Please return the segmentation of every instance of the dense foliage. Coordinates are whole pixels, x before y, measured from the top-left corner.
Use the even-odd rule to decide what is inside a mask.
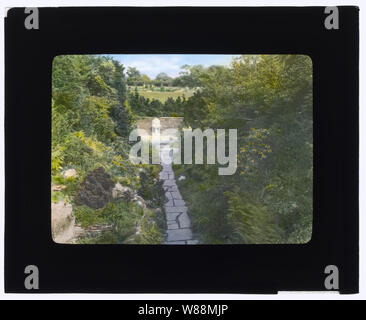
[[[305,243],[311,238],[312,222],[312,154],[313,150],[312,133],[312,63],[309,57],[298,55],[265,55],[261,56],[244,56],[234,60],[230,68],[215,66],[200,69],[196,76],[201,88],[184,106],[185,123],[193,128],[221,128],[225,129],[234,128],[238,129],[238,168],[233,176],[218,176],[216,165],[188,165],[176,166],[177,173],[185,175],[186,179],[180,182],[180,188],[189,206],[195,229],[205,243]]]
[[[150,79],[146,74],[142,74],[137,68],[133,67],[129,67],[127,71],[127,84],[130,86],[142,86],[151,88],[154,87],[185,87],[194,88],[199,86],[199,83],[197,75],[204,67],[200,65],[194,66],[183,65],[179,76],[174,78],[170,77],[166,73],[162,72],[157,75],[154,79]]]
[[[120,200],[115,203],[110,203],[100,210],[94,210],[85,206],[77,206],[74,202],[74,198],[82,182],[87,174],[99,167],[103,167],[114,182],[130,188],[138,192],[142,191],[148,201],[153,201],[160,190],[156,178],[159,170],[156,166],[152,169],[148,166],[136,166],[131,164],[129,160],[129,148],[128,135],[134,126],[135,116],[131,109],[127,97],[126,80],[123,67],[119,62],[107,57],[92,56],[88,55],[76,56],[59,56],[54,59],[53,66],[52,91],[52,160],[51,165],[53,190],[51,199],[55,202],[62,200],[72,202],[77,222],[84,227],[100,224],[107,224],[112,226],[112,232],[103,235],[101,239],[93,239],[94,242],[104,242],[105,238],[114,239],[111,243],[127,241],[138,222],[142,227],[138,241],[145,243],[158,243],[162,241],[161,231],[153,224],[154,216],[151,210],[147,210],[144,217],[139,209],[128,201]],[[143,180],[149,181],[151,190],[156,190],[147,194],[141,183],[140,173],[144,173]],[[73,169],[78,174],[68,177],[63,173],[68,169]],[[155,206],[162,206],[161,200]]]
[[[155,208],[161,206],[164,200],[161,193],[161,188],[156,182],[159,166],[136,166],[129,163],[128,155],[130,147],[128,136],[138,117],[151,116],[184,116],[184,126],[203,129],[237,129],[237,170],[233,176],[218,176],[218,165],[174,165],[177,176],[184,175],[186,179],[178,181],[180,190],[189,208],[193,229],[201,243],[303,243],[310,240],[312,228],[313,145],[312,136],[312,63],[309,57],[300,55],[257,55],[236,57],[230,66],[184,66],[180,76],[173,79],[161,72],[153,81],[134,68],[129,68],[126,73],[122,65],[110,57],[86,56],[57,56],[53,62],[52,98],[52,184],[63,186],[52,194],[53,201],[63,200],[72,202],[80,184],[88,173],[102,165],[113,180],[135,190]],[[111,224],[113,232],[104,233],[97,239],[84,239],[83,243],[128,243],[161,243],[164,222],[149,209],[143,214],[139,207],[128,201],[121,199],[97,210],[82,206],[74,206],[77,222],[86,227],[97,224]],[[170,90],[168,86],[195,88],[191,97],[167,98],[164,102],[143,97],[136,88],[141,86],[152,88],[160,87],[162,92]],[[63,173],[70,168],[76,169],[77,176],[66,178]],[[137,223],[140,227],[140,234],[132,236]]]
[[[128,93],[128,99],[129,103],[133,106],[134,113],[138,116],[142,117],[147,116],[154,116],[158,117],[167,116],[184,116],[184,107],[186,100],[184,95],[182,99],[179,95],[176,99],[169,97],[164,103],[156,99],[152,99],[146,98],[139,94],[136,89]]]

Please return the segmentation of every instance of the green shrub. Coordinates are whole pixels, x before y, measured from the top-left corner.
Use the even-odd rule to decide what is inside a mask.
[[[76,223],[81,225],[82,228],[87,228],[91,226],[106,223],[105,217],[102,216],[101,211],[102,210],[97,210],[90,208],[86,206],[75,206],[74,204],[73,208],[73,212],[75,216],[76,222]]]
[[[96,237],[90,237],[86,239],[82,239],[80,243],[141,243],[150,244],[148,243],[158,244],[162,242],[163,238],[162,231],[155,221],[155,217],[151,210],[146,209],[145,215],[143,215],[143,210],[139,205],[132,203],[128,203],[122,199],[118,199],[120,200],[109,202],[104,208],[95,210],[84,206],[74,207],[74,211],[77,223],[81,225],[81,227],[86,228],[97,225],[109,225],[111,230],[106,230]],[[136,234],[138,226],[139,226],[140,233]]]
[[[263,205],[253,202],[248,195],[244,193],[240,194],[236,194],[231,192],[226,192],[225,194],[228,198],[229,209],[228,220],[232,227],[235,237],[239,243],[252,244],[272,244],[281,242],[281,233],[274,219]]]
[[[162,184],[163,186],[163,181],[158,181],[158,174],[161,169],[161,165],[145,165],[139,174],[140,178],[140,186],[138,190],[139,195],[150,202],[152,207],[162,207],[165,201],[165,197],[163,191]]]

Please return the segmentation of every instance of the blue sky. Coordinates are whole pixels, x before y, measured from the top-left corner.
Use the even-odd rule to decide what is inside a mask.
[[[172,77],[178,76],[182,66],[186,64],[191,65],[195,65],[200,64],[205,66],[216,65],[229,65],[233,57],[238,55],[213,55],[191,54],[129,54],[125,55],[109,55],[121,62],[126,68],[130,66],[135,67],[143,74],[147,75],[151,78],[155,78],[160,72],[164,72]]]

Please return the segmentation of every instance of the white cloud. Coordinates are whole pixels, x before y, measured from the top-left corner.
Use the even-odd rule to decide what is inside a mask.
[[[126,68],[131,67],[136,67],[142,74],[146,74],[151,78],[155,78],[157,74],[163,72],[172,77],[178,76],[182,66],[186,64],[193,65],[201,64],[205,66],[216,65],[229,65],[234,55],[221,55],[199,54],[128,54],[126,55],[114,55],[114,57],[120,61]]]
[[[143,74],[147,74],[151,78],[155,78],[158,73],[164,72],[170,76],[174,77],[178,76],[181,70],[180,66],[184,63],[182,63],[180,58],[176,56],[167,56],[166,57],[158,56],[146,56],[135,58],[134,60],[128,61],[124,63],[127,67],[130,66],[135,67]]]

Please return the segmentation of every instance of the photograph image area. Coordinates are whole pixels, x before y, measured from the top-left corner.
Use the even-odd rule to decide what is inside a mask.
[[[256,55],[238,54],[107,54],[103,55],[61,55],[54,58],[52,68],[51,226],[53,242],[78,245],[89,244],[207,245],[236,244],[305,244],[311,240],[313,220],[313,70],[311,57],[304,55],[261,54]]]

